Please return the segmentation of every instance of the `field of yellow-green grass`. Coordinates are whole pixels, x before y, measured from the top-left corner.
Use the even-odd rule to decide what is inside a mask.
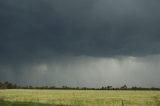
[[[20,89],[22,90],[0,90],[0,106],[160,106],[160,91],[118,91],[96,90],[24,90]]]

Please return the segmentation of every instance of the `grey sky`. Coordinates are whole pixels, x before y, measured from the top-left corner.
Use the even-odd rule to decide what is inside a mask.
[[[53,84],[57,85],[86,86],[100,86],[99,84],[108,82],[116,86],[119,84],[128,83],[131,85],[156,86],[160,87],[158,80],[160,80],[157,75],[160,75],[159,71],[160,57],[159,59],[160,49],[160,16],[159,12],[160,8],[160,1],[156,0],[100,0],[31,0],[1,0],[0,3],[0,81],[8,80],[19,83],[31,83],[36,85],[47,84],[49,85]],[[128,62],[134,58],[133,63]],[[106,60],[103,62],[98,62],[102,59]],[[112,79],[111,75],[118,78]],[[135,79],[131,77],[131,75],[135,75]],[[44,81],[43,77],[47,78]],[[104,74],[97,74],[102,72]],[[91,64],[88,67],[87,64]],[[70,82],[64,82],[68,80]],[[39,72],[40,70],[44,73]]]

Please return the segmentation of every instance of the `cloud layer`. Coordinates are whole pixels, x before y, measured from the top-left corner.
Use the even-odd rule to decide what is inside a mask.
[[[18,0],[1,0],[0,5],[0,80],[9,80],[20,83],[25,82],[32,82],[35,84],[40,84],[48,82],[53,83],[51,82],[61,85],[66,84],[71,85],[98,86],[97,83],[106,82],[114,83],[116,86],[120,82],[124,83],[141,84],[145,86],[159,86],[157,80],[158,79],[157,74],[159,74],[158,68],[160,49],[160,16],[159,12],[160,8],[160,1],[156,0],[120,0],[65,0],[36,0],[32,1]],[[120,61],[117,56],[122,58]],[[43,81],[43,77],[48,79],[44,80]],[[115,79],[111,79],[113,75]],[[69,82],[65,82],[68,78]],[[20,79],[23,82],[19,82]],[[155,62],[156,59],[158,63]]]
[[[103,86],[112,85],[116,87],[119,87],[123,85],[123,84],[127,84],[129,86],[133,86],[154,87],[160,87],[160,77],[159,79],[160,71],[159,72],[160,65],[159,67],[160,61],[160,57],[159,55],[157,56],[139,57],[123,57],[105,58],[85,57],[87,56],[71,57],[64,58],[61,60],[57,60],[38,62],[27,63],[25,62],[17,64],[11,65],[1,66],[0,69],[1,67],[0,75],[4,75],[2,76],[1,76],[0,80],[8,80],[12,82],[15,82],[22,85],[30,85],[30,84],[39,86],[40,85],[49,85],[64,86],[62,85],[77,87],[75,86],[85,87],[83,86],[92,87],[99,87]]]
[[[124,55],[138,55],[159,54],[160,50],[159,51],[160,45],[159,43],[160,39],[160,23],[159,6],[160,2],[156,0],[152,1],[146,0],[137,1],[139,0],[124,0],[120,1],[116,0],[101,0],[97,1],[93,0],[83,0],[79,1],[69,0],[65,1],[57,0],[37,0],[33,1],[9,0],[1,0],[0,14],[1,41],[0,45],[1,53],[1,57],[8,56],[12,54],[14,56],[18,54],[18,56],[22,56],[21,58],[25,56],[36,55],[60,54],[86,55],[93,56],[101,56]]]

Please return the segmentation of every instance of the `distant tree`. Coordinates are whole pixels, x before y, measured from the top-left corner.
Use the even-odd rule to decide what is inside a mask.
[[[33,87],[31,85],[27,88],[32,89],[33,89]]]
[[[102,85],[101,90],[105,90],[105,87],[103,86]]]
[[[0,82],[0,89],[2,89],[3,84]]]
[[[82,87],[84,88],[80,88],[83,90],[87,90],[87,87]]]
[[[13,89],[13,87],[12,83],[8,83],[7,88],[9,89]]]
[[[51,86],[51,87],[48,88],[50,89],[55,89],[56,87],[55,86]]]
[[[107,90],[111,90],[112,88],[112,86],[107,86]]]
[[[80,89],[78,85],[76,88],[78,91]]]
[[[127,89],[127,85],[123,85],[121,88],[122,90],[126,90]]]

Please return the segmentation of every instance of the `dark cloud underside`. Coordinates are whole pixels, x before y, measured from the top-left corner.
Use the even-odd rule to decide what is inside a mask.
[[[140,0],[142,1],[134,0],[124,0],[120,1],[116,0],[101,0],[97,1],[93,0],[69,0],[65,1],[59,0],[36,0],[32,1],[14,0],[1,0],[0,3],[0,38],[1,42],[0,43],[1,57],[7,56],[11,57],[18,56],[46,55],[61,54],[85,55],[94,56],[101,56],[124,55],[138,55],[157,54],[160,52],[159,47],[160,49],[160,16],[159,12],[160,8],[160,2],[156,0],[151,1],[147,0]]]
[[[83,62],[87,64],[93,64],[89,68],[84,65],[80,65],[90,74],[91,67],[96,65],[98,58],[118,58],[115,56],[127,58],[131,56],[140,58],[142,57],[160,54],[160,0],[88,0],[0,0],[0,79],[11,79],[16,81],[24,78],[28,76],[32,73],[32,75],[37,75],[37,80],[41,78],[40,72],[34,71],[32,70],[39,70],[39,68],[48,71],[47,77],[49,74],[48,70],[52,70],[59,78],[69,65],[66,66],[67,62],[72,65],[67,69],[78,70],[76,74],[82,72],[80,75],[84,77],[83,72],[77,64],[70,63],[70,59],[73,58],[77,63],[82,55]],[[156,75],[158,68],[152,68],[146,71],[149,77],[150,70],[154,70],[154,75]],[[113,64],[121,66],[119,63],[115,63],[107,59],[106,61],[110,61],[112,62],[102,62],[102,64]],[[70,70],[63,80],[69,79],[69,73],[74,73]],[[83,59],[87,57],[97,58],[92,60],[88,59]],[[93,76],[98,74],[96,70],[95,70]],[[51,68],[52,65],[59,68]],[[36,76],[30,76],[30,80]],[[143,64],[148,60],[144,59]],[[128,62],[128,58],[123,60]],[[155,64],[150,61],[150,65]],[[59,70],[57,75],[55,70]],[[124,64],[127,68],[128,63]],[[112,66],[111,70],[115,70]],[[101,67],[101,63],[98,63]],[[143,67],[142,63],[140,67]],[[139,71],[142,68],[138,68]]]

